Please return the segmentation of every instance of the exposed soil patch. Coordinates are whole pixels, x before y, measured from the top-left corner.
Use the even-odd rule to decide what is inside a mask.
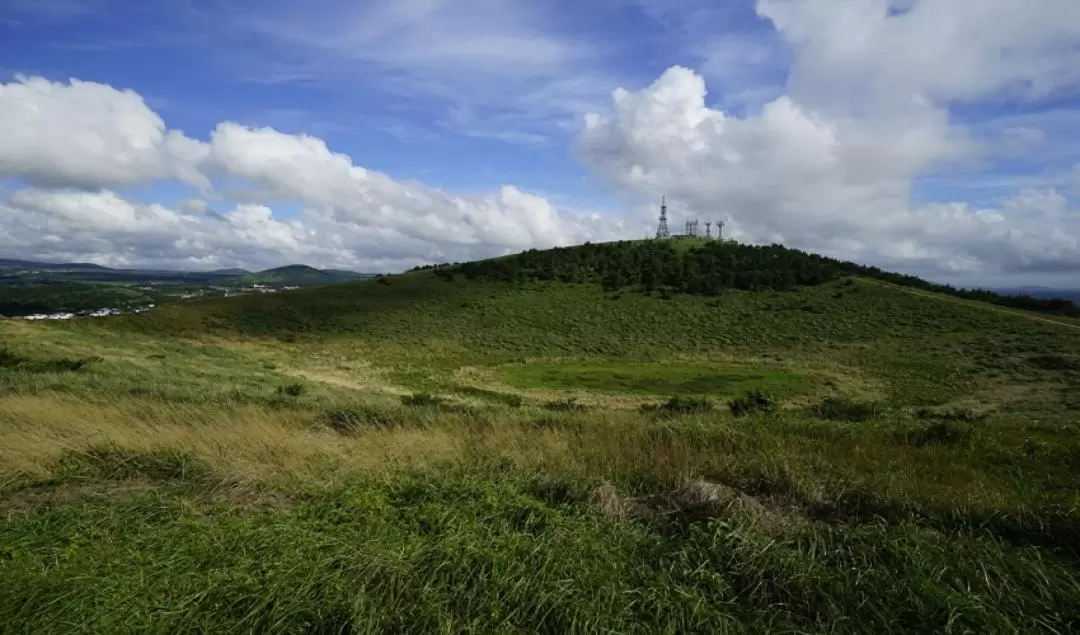
[[[640,520],[662,531],[680,531],[692,524],[704,522],[716,518],[736,518],[767,530],[778,531],[795,528],[807,522],[797,509],[778,500],[755,497],[725,485],[697,479],[671,491],[640,497],[622,497],[611,483],[604,482],[593,491],[593,502],[605,516],[618,520]]]

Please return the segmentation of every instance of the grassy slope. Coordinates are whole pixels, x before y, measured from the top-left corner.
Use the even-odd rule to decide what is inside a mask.
[[[304,265],[290,265],[243,275],[227,279],[226,282],[230,284],[276,284],[306,286],[326,285],[357,277],[344,272],[328,272]]]
[[[332,288],[173,306],[153,314],[62,325],[2,323],[0,337],[14,353],[40,361],[99,356],[76,372],[43,371],[33,366],[0,366],[0,586],[17,591],[0,598],[0,622],[36,632],[65,631],[64,620],[97,630],[173,632],[206,628],[290,632],[464,631],[651,632],[798,630],[845,632],[1067,630],[1079,624],[1080,431],[1076,400],[1080,328],[863,280],[786,293],[730,292],[718,298],[602,294],[595,286],[447,282],[420,273]],[[682,391],[724,398],[756,384],[776,392],[785,408],[777,415],[734,420],[726,411],[658,419],[634,408]],[[861,422],[814,419],[802,409],[829,396],[883,402],[880,416]],[[401,406],[396,396],[415,390],[433,391],[473,407],[465,412]],[[976,424],[915,416],[922,406],[967,408],[989,416]],[[548,412],[541,404],[570,396],[590,406],[585,412]],[[717,484],[707,497],[686,488],[700,479]],[[293,382],[305,386],[297,397],[275,390]]]

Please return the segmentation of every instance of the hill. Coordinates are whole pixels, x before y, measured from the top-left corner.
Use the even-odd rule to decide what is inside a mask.
[[[774,632],[1070,632],[1080,624],[1080,321],[995,304],[790,250],[680,245],[674,258],[661,246],[625,244],[552,250],[289,292],[187,302],[140,315],[61,324],[0,322],[0,544],[5,545],[0,570],[0,619],[24,631],[59,632],[76,622],[106,632],[212,629],[308,632]]]
[[[309,286],[324,285],[354,280],[370,276],[371,275],[342,270],[321,270],[305,265],[289,265],[281,267],[270,269],[231,278],[226,281],[231,284],[271,284],[293,286]]]
[[[478,278],[510,281],[549,280],[602,283],[607,291],[626,287],[707,295],[715,295],[725,288],[749,290],[785,290],[824,283],[845,276],[863,276],[914,288],[1021,309],[1080,318],[1080,309],[1070,301],[1044,293],[1028,293],[1022,290],[1007,294],[981,289],[959,289],[910,276],[786,248],[781,245],[755,246],[729,241],[691,240],[639,241],[593,244],[542,251],[532,250],[513,256],[470,263],[429,267],[448,280],[460,274],[471,280]]]

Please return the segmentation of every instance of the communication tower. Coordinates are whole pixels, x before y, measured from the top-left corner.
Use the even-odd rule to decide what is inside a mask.
[[[656,234],[656,239],[665,239],[670,237],[670,234],[667,223],[666,202],[666,196],[662,197],[662,202],[658,228]]]

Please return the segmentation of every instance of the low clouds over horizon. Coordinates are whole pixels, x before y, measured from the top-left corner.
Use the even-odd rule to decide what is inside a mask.
[[[25,72],[0,87],[0,257],[194,269],[263,268],[292,263],[388,272],[431,262],[460,261],[558,245],[642,237],[653,230],[659,193],[668,195],[675,229],[687,218],[726,219],[730,236],[749,242],[772,242],[949,281],[1059,280],[1080,272],[1080,153],[1080,125],[1080,5],[1066,0],[969,2],[760,0],[748,8],[755,22],[735,23],[692,0],[673,6],[637,0],[611,0],[612,12],[637,6],[639,19],[681,30],[687,40],[676,61],[647,74],[630,49],[594,68],[583,62],[571,26],[552,21],[539,33],[508,6],[490,19],[514,25],[502,39],[490,34],[470,49],[430,24],[442,9],[380,13],[387,32],[359,38],[341,30],[331,46],[316,46],[319,24],[284,30],[265,18],[251,37],[290,41],[312,61],[341,57],[343,66],[383,64],[379,81],[440,82],[440,98],[468,88],[455,78],[472,66],[492,81],[521,70],[507,90],[520,90],[525,104],[501,103],[495,92],[451,104],[462,132],[448,129],[423,140],[374,147],[333,132],[345,126],[320,124],[320,136],[211,113],[193,129],[180,108],[151,99],[103,66],[79,79],[84,63],[51,76]],[[500,166],[533,183],[544,175],[519,171],[530,159],[580,165],[554,186],[530,187],[496,174],[482,186],[459,187],[430,184],[464,180],[470,165]],[[382,39],[401,30],[440,38],[447,60],[381,51]],[[515,37],[542,46],[543,56],[525,65],[504,50]],[[403,157],[397,170],[376,170],[354,157],[368,156]],[[706,28],[685,29],[691,14],[717,20],[715,42]],[[741,49],[754,51],[749,71],[733,69]],[[409,175],[409,157],[424,163],[427,183]],[[433,94],[411,91],[402,103],[428,103]],[[438,117],[407,122],[436,130],[447,118]],[[605,194],[600,205],[583,194],[579,182]],[[738,47],[719,45],[732,28],[741,31]]]

